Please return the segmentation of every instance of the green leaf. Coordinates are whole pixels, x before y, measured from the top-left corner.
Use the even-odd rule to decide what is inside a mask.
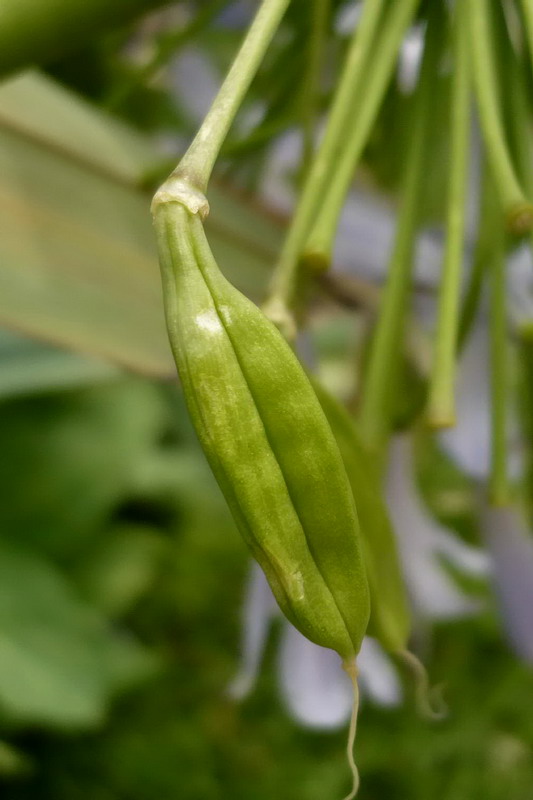
[[[138,525],[121,526],[110,532],[101,546],[84,564],[78,577],[77,584],[84,595],[107,616],[117,618],[123,616],[150,587],[154,581],[164,548],[163,540],[156,532]]]
[[[19,75],[0,85],[0,126],[49,150],[60,151],[62,155],[83,163],[97,171],[131,185],[140,183],[144,174],[155,170],[160,160],[156,153],[139,133],[119,120],[95,108],[89,103],[38,72],[31,71]]]
[[[121,376],[121,371],[108,363],[89,357],[85,357],[20,336],[4,330],[0,330],[0,399],[39,392],[89,385]]]
[[[76,556],[103,526],[115,508],[135,490],[139,466],[153,451],[166,423],[166,408],[157,387],[138,379],[128,379],[83,391],[2,403],[0,417],[0,437],[3,457],[0,461],[0,484],[2,488],[2,502],[0,506],[0,528],[3,537],[33,545],[63,559]]]
[[[146,677],[154,668],[154,658],[131,638],[125,638],[114,632],[97,611],[80,600],[66,580],[51,564],[29,552],[1,543],[0,548],[0,708],[7,718],[15,718],[19,724],[37,723],[65,727],[95,725],[103,720],[111,694],[132,680]]]
[[[159,274],[149,208],[151,198],[133,185],[154,163],[153,151],[145,140],[42,77],[30,73],[0,87],[0,317],[1,325],[149,375],[164,377],[176,374],[165,329]],[[214,252],[229,278],[248,294],[257,298],[262,295],[280,235],[280,226],[248,202],[216,187],[209,193],[212,210],[208,226]]]

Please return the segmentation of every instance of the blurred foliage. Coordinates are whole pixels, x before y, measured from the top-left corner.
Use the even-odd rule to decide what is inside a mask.
[[[239,622],[246,565],[245,553],[190,428],[178,390],[126,377],[91,386],[3,400],[0,409],[0,436],[3,443],[0,582],[0,784],[5,800],[100,800],[217,800],[225,797],[306,800],[342,796],[348,781],[344,760],[344,733],[320,734],[302,730],[288,718],[277,695],[276,635],[272,638],[256,691],[240,706],[225,698],[224,689],[237,667]],[[443,724],[429,724],[416,717],[409,697],[401,710],[382,710],[363,704],[356,754],[363,779],[360,798],[370,800],[438,797],[447,800],[528,800],[533,782],[533,675],[504,650],[494,616],[488,613],[480,619],[438,627],[426,643],[433,680],[445,680],[451,715]],[[446,467],[432,472],[434,488],[456,485]]]

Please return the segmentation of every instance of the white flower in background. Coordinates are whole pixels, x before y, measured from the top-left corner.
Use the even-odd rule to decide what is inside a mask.
[[[392,441],[386,491],[389,510],[398,538],[400,551],[415,615],[426,620],[457,618],[479,611],[479,602],[461,592],[446,567],[446,562],[468,575],[486,576],[490,569],[489,558],[485,552],[467,545],[435,521],[424,507],[416,488],[412,443],[408,436],[399,436]],[[352,694],[350,683],[341,668],[337,654],[312,644],[288,623],[284,621],[278,663],[281,694],[291,714],[301,723],[313,728],[334,728],[347,722],[350,714]],[[337,251],[346,253],[346,262],[339,259],[345,269],[375,279],[383,275],[394,231],[394,216],[381,199],[353,190],[337,238]],[[253,567],[245,601],[241,667],[230,688],[233,698],[243,698],[254,686],[272,619],[279,612],[267,583],[259,568]],[[402,691],[396,670],[377,642],[367,637],[358,658],[362,698],[387,706],[397,705],[401,701]],[[287,178],[287,171],[294,165],[300,137],[293,132],[278,140],[272,151],[266,191],[269,202],[288,210],[292,204],[293,188]],[[429,235],[423,241],[419,250],[419,263],[427,265],[424,274],[432,275],[440,265],[441,246]],[[357,254],[358,264],[354,263],[354,240],[358,242]]]
[[[469,475],[477,480],[486,481],[490,471],[491,444],[490,397],[490,361],[487,325],[478,324],[471,332],[458,366],[456,401],[457,425],[441,433],[439,438],[442,445],[457,464]],[[508,432],[508,468],[511,476],[516,477],[521,472],[521,440],[516,413],[510,413]]]
[[[493,558],[494,564],[493,580],[496,594],[499,600],[499,609],[504,623],[503,627],[511,645],[518,655],[528,663],[533,665],[533,534],[527,526],[521,510],[517,508],[486,508],[483,513],[483,534]]]
[[[337,14],[334,23],[335,30],[338,35],[346,38],[350,36],[358,23],[361,16],[363,3],[359,0],[355,0],[355,2],[345,4]]]
[[[530,326],[533,320],[533,254],[529,245],[523,242],[507,260],[507,289],[511,319],[518,328],[525,324]]]
[[[309,727],[327,729],[336,728],[346,723],[350,716],[353,699],[353,692],[350,681],[342,669],[338,653],[311,643],[284,619],[279,649],[278,666],[281,695],[288,709],[297,721]],[[253,563],[250,572],[243,613],[243,628],[240,669],[228,689],[229,694],[236,699],[242,699],[252,690],[256,680],[273,618],[281,615],[264,575],[258,565]],[[364,641],[358,660],[361,695],[381,705],[390,706],[398,704],[401,698],[400,682],[393,667],[377,643],[367,637]]]
[[[422,58],[423,50],[425,26],[419,24],[412,27],[405,36],[400,50],[398,70],[398,82],[399,86],[405,94],[411,93],[415,88],[418,78]]]
[[[533,663],[533,542],[517,510],[485,509],[482,520],[488,553],[467,545],[433,519],[423,505],[416,487],[412,441],[405,435],[392,440],[386,494],[415,616],[428,620],[460,617],[477,612],[480,603],[460,590],[446,567],[446,562],[465,574],[482,577],[491,572],[508,635],[518,654]],[[338,655],[309,642],[287,622],[282,622],[278,662],[281,694],[290,712],[302,724],[316,728],[334,728],[347,722],[352,704],[352,688],[340,665]],[[479,481],[487,481],[490,455],[490,421],[487,331],[481,324],[474,331],[461,359],[457,384],[458,426],[440,435],[441,444],[462,469]],[[379,283],[385,278],[395,227],[395,211],[384,196],[356,187],[351,190],[339,224],[333,268]],[[255,564],[251,572],[244,609],[241,667],[229,690],[236,699],[246,696],[254,686],[273,618],[280,613],[262,572]],[[192,47],[182,50],[168,74],[191,119],[201,120],[218,87],[219,77],[207,57]],[[300,159],[301,132],[295,128],[274,140],[267,156],[262,189],[263,199],[279,211],[291,213],[296,195],[293,178]],[[388,707],[400,703],[402,691],[395,668],[374,640],[366,638],[358,660],[362,697]],[[439,284],[442,259],[442,236],[424,232],[418,239],[415,278],[432,287]],[[531,265],[522,259],[520,267],[510,271],[510,288],[517,316],[531,318]],[[402,49],[398,79],[408,92],[416,74],[420,53],[421,31],[415,28]],[[336,23],[347,35],[356,23],[361,3],[346,4]],[[510,468],[515,475],[521,465],[516,424],[510,429]],[[474,229],[476,190],[469,191],[468,231],[470,240]],[[522,288],[529,281],[526,308]],[[476,181],[477,168],[474,163],[470,179]]]
[[[457,389],[457,426],[441,435],[441,442],[449,454],[464,471],[480,483],[481,533],[492,561],[492,579],[505,634],[516,655],[533,665],[533,536],[519,507],[498,508],[487,505],[485,487],[490,469],[490,370],[487,326],[478,325],[470,337],[460,362]],[[509,261],[508,285],[512,314],[518,324],[529,318],[533,309],[531,290],[532,283],[531,258],[519,250]],[[515,408],[510,404],[507,447],[508,457],[508,471],[511,478],[518,478],[523,470],[522,442]]]
[[[408,435],[393,439],[387,486],[387,497],[392,520],[397,534],[408,587],[415,614],[426,619],[448,619],[477,612],[479,605],[460,591],[446,571],[443,561],[447,561],[466,573],[478,576],[487,575],[490,561],[485,553],[462,542],[435,522],[423,508],[415,489],[412,444]],[[351,684],[343,671],[337,654],[310,642],[284,620],[278,662],[281,695],[294,718],[302,724],[315,728],[334,728],[346,723],[349,718],[352,700]],[[244,608],[241,666],[228,691],[236,700],[245,697],[252,689],[257,677],[272,619],[279,614],[274,598],[260,568],[254,564],[250,574]],[[358,660],[362,697],[383,706],[395,706],[401,701],[402,693],[399,678],[392,664],[376,641],[366,636]]]
[[[261,195],[266,204],[273,207],[278,212],[290,214],[294,208],[295,196],[295,187],[292,177],[299,162],[301,149],[301,131],[292,130],[278,137],[270,148],[265,169],[261,187]]]
[[[179,101],[185,112],[196,125],[200,125],[211,105],[218,91],[221,78],[210,59],[207,58],[201,49],[193,45],[188,45],[180,50],[170,63],[167,73],[167,78],[171,92]]]
[[[479,604],[459,590],[454,581],[443,566],[443,561],[447,561],[460,571],[473,576],[486,576],[490,568],[488,556],[482,551],[467,545],[432,518],[421,502],[415,483],[413,443],[409,435],[394,437],[391,443],[386,493],[391,520],[397,536],[402,564],[415,615],[421,618],[440,620],[464,616],[479,611]]]
[[[317,728],[332,728],[346,723],[349,718],[353,701],[352,685],[341,667],[338,655],[331,650],[319,647],[308,640],[288,623],[284,626],[280,654],[281,693],[293,716],[304,725]],[[366,636],[357,659],[361,695],[381,706],[395,706],[401,701],[401,685],[394,669],[377,642]]]

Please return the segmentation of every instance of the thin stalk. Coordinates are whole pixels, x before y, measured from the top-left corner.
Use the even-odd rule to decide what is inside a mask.
[[[403,330],[407,312],[407,299],[411,283],[414,255],[415,236],[419,211],[419,201],[425,176],[426,165],[425,161],[427,139],[431,124],[432,99],[434,92],[434,79],[440,51],[439,44],[441,40],[440,19],[434,18],[435,24],[428,24],[421,74],[415,100],[412,135],[404,173],[401,203],[394,244],[389,264],[388,277],[383,293],[380,311],[371,345],[368,364],[364,379],[360,411],[360,428],[370,447],[379,452],[388,435],[390,426],[390,406],[403,349]]]
[[[533,123],[531,111],[530,99],[525,80],[525,72],[514,53],[514,57],[510,63],[511,85],[513,89],[509,94],[509,115],[510,137],[514,158],[525,188],[529,195],[533,197],[533,152],[531,134]],[[533,230],[529,237],[530,249],[533,245]],[[524,322],[531,325],[531,318]]]
[[[295,85],[300,82],[302,74],[302,60],[294,58],[294,50],[301,45],[305,38],[300,35],[296,40],[292,39],[283,49],[270,64],[270,69],[262,75],[258,75],[256,81],[256,90],[258,95],[268,99],[268,107],[264,116],[259,124],[250,132],[232,137],[228,136],[220,153],[224,158],[237,156],[254,150],[271,141],[284,128],[292,127],[300,121],[301,113],[295,105]],[[271,78],[276,75],[274,83]]]
[[[489,484],[489,492],[490,500],[493,505],[506,505],[509,501],[509,483],[507,471],[507,404],[509,381],[509,372],[507,354],[506,284],[503,231],[495,242],[490,270],[490,321],[489,325],[490,339],[491,387],[491,465]]]
[[[471,0],[467,3],[469,23],[469,34],[472,56],[474,84],[481,126],[487,152],[508,229],[512,234],[519,235],[529,232],[533,227],[533,207],[524,194],[516,175],[506,140],[497,93],[497,77],[494,59],[494,45],[491,34],[489,0]]]
[[[525,34],[527,39],[530,58],[533,67],[533,3],[529,0],[520,0],[520,4],[524,21]]]
[[[527,85],[528,65],[525,60],[527,56],[527,48],[522,48],[518,53],[511,39],[507,17],[502,3],[490,4],[491,33],[495,45],[494,50],[495,65],[498,81],[498,95],[501,100],[501,110],[511,159],[516,173],[520,178],[521,184],[527,196],[533,196],[533,172],[532,151],[530,130],[531,126],[531,100]]]
[[[520,63],[514,50],[509,46],[506,56],[506,64],[508,79],[508,85],[513,89],[507,93],[508,107],[507,111],[510,145],[513,158],[517,170],[520,175],[525,190],[531,197],[533,193],[533,153],[531,135],[532,124],[531,107],[531,101],[526,84],[524,64]]]
[[[343,800],[354,800],[358,791],[360,782],[358,769],[355,761],[354,752],[354,747],[356,738],[359,703],[358,673],[355,661],[343,663],[343,668],[348,675],[352,684],[353,694],[353,701],[346,752],[348,764],[352,775],[352,789]]]
[[[395,4],[391,7],[375,47],[376,54],[366,76],[366,80],[351,107],[344,135],[345,145],[339,162],[329,181],[326,195],[321,198],[320,209],[314,221],[303,250],[302,258],[306,261],[321,264],[323,269],[329,265],[339,218],[356,169],[372,128],[392,74],[402,39],[420,0],[396,0]]]
[[[298,277],[298,260],[303,243],[323,198],[324,189],[336,167],[339,151],[345,137],[345,125],[354,94],[357,92],[368,67],[367,63],[374,47],[375,34],[381,20],[384,0],[365,0],[361,18],[354,32],[334,97],[324,133],[304,185],[273,276],[265,311],[277,321],[278,316],[289,316]],[[377,61],[380,57],[379,53],[373,53]]]
[[[473,257],[471,270],[461,306],[457,331],[457,343],[456,352],[458,356],[461,353],[467,340],[473,324],[479,305],[486,270],[487,260],[486,243],[479,240],[475,248]]]
[[[470,134],[470,75],[468,31],[464,23],[464,6],[470,0],[457,0],[455,8],[454,33],[454,67],[451,100],[451,136],[449,185],[446,218],[445,245],[433,363],[428,402],[428,422],[434,427],[447,427],[455,424],[455,383],[457,339],[460,299],[465,223],[465,212],[468,176],[468,158]]]
[[[302,175],[306,175],[312,160],[314,148],[314,137],[320,93],[320,78],[326,38],[331,9],[331,0],[313,0],[311,11],[311,28],[308,41],[307,60],[307,71],[303,83],[301,120],[302,124],[303,141],[302,152]]]
[[[462,302],[457,335],[457,354],[461,353],[466,342],[474,321],[479,305],[483,283],[492,252],[494,236],[501,224],[501,212],[495,200],[495,189],[487,165],[483,162],[479,191],[479,213],[477,229],[477,236],[473,255],[471,271]]]
[[[210,109],[192,143],[176,168],[159,191],[169,196],[177,186],[178,195],[180,192],[180,184],[184,183],[201,193],[205,193],[214,165],[228,131],[286,10],[290,0],[263,0],[231,67]]]

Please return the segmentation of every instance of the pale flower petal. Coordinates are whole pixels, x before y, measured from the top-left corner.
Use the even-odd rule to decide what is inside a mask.
[[[457,425],[443,432],[439,437],[444,448],[463,470],[475,478],[484,479],[488,474],[490,467],[490,439],[489,372],[489,359],[488,336],[485,328],[479,325],[473,331],[466,345],[459,363],[456,398]]]
[[[509,296],[509,306],[511,317],[517,326],[530,325],[533,318],[533,255],[527,242],[523,242],[507,259],[507,289]]]
[[[294,205],[295,193],[295,188],[292,176],[300,155],[302,142],[300,133],[295,130],[290,130],[277,138],[272,144],[267,155],[267,161],[261,186],[261,195],[265,203],[280,212],[291,213]]]
[[[414,482],[413,445],[408,435],[395,436],[391,443],[386,492],[390,516],[398,538],[400,554],[409,591],[416,611],[423,617],[442,619],[464,616],[479,611],[479,604],[468,598],[457,588],[452,579],[446,572],[435,553],[441,548],[444,537],[449,538],[453,536],[433,519],[422,505]]]
[[[490,381],[489,365],[490,361],[488,335],[486,327],[479,324],[473,331],[465,347],[459,365],[456,398],[457,425],[440,434],[440,441],[443,447],[463,470],[478,480],[485,480],[490,470],[491,448],[490,399],[489,385]],[[519,474],[521,467],[521,440],[516,415],[511,412],[508,429],[508,449],[509,453],[508,468],[512,476]]]
[[[398,705],[402,699],[402,688],[397,673],[388,657],[375,639],[365,636],[357,661],[361,693],[377,704],[390,707]]]
[[[167,79],[171,91],[180,101],[186,113],[190,117],[192,122],[201,123],[212,103],[218,91],[220,83],[220,76],[215,69],[212,63],[205,55],[200,48],[191,45],[182,48],[170,63],[167,72]]]
[[[241,664],[238,672],[227,688],[227,694],[236,699],[242,699],[250,693],[256,681],[266,642],[272,618],[277,612],[277,606],[270,588],[263,573],[255,560],[251,565],[243,607],[243,620],[241,650]]]
[[[447,530],[436,528],[433,533],[435,546],[435,550],[454,566],[470,575],[483,578],[489,575],[492,570],[492,562],[490,554],[478,547],[471,546],[452,534]]]
[[[398,69],[398,83],[401,90],[406,94],[410,94],[415,89],[418,79],[424,46],[425,31],[425,27],[421,25],[414,25],[405,35],[400,49]]]
[[[341,661],[337,653],[332,650],[321,647],[309,641],[291,625],[287,623],[283,630],[280,655],[281,687],[282,696],[292,716],[303,725],[314,728],[332,729],[346,724],[350,716],[353,700],[352,686],[348,677],[342,668]]]
[[[335,30],[339,35],[347,37],[351,35],[359,22],[363,7],[361,0],[356,0],[356,2],[346,4],[342,6],[335,19]]]
[[[533,535],[526,525],[523,515],[518,508],[486,508],[483,513],[483,533],[494,561],[493,579],[504,622],[504,629],[515,651],[528,663],[533,664]]]

